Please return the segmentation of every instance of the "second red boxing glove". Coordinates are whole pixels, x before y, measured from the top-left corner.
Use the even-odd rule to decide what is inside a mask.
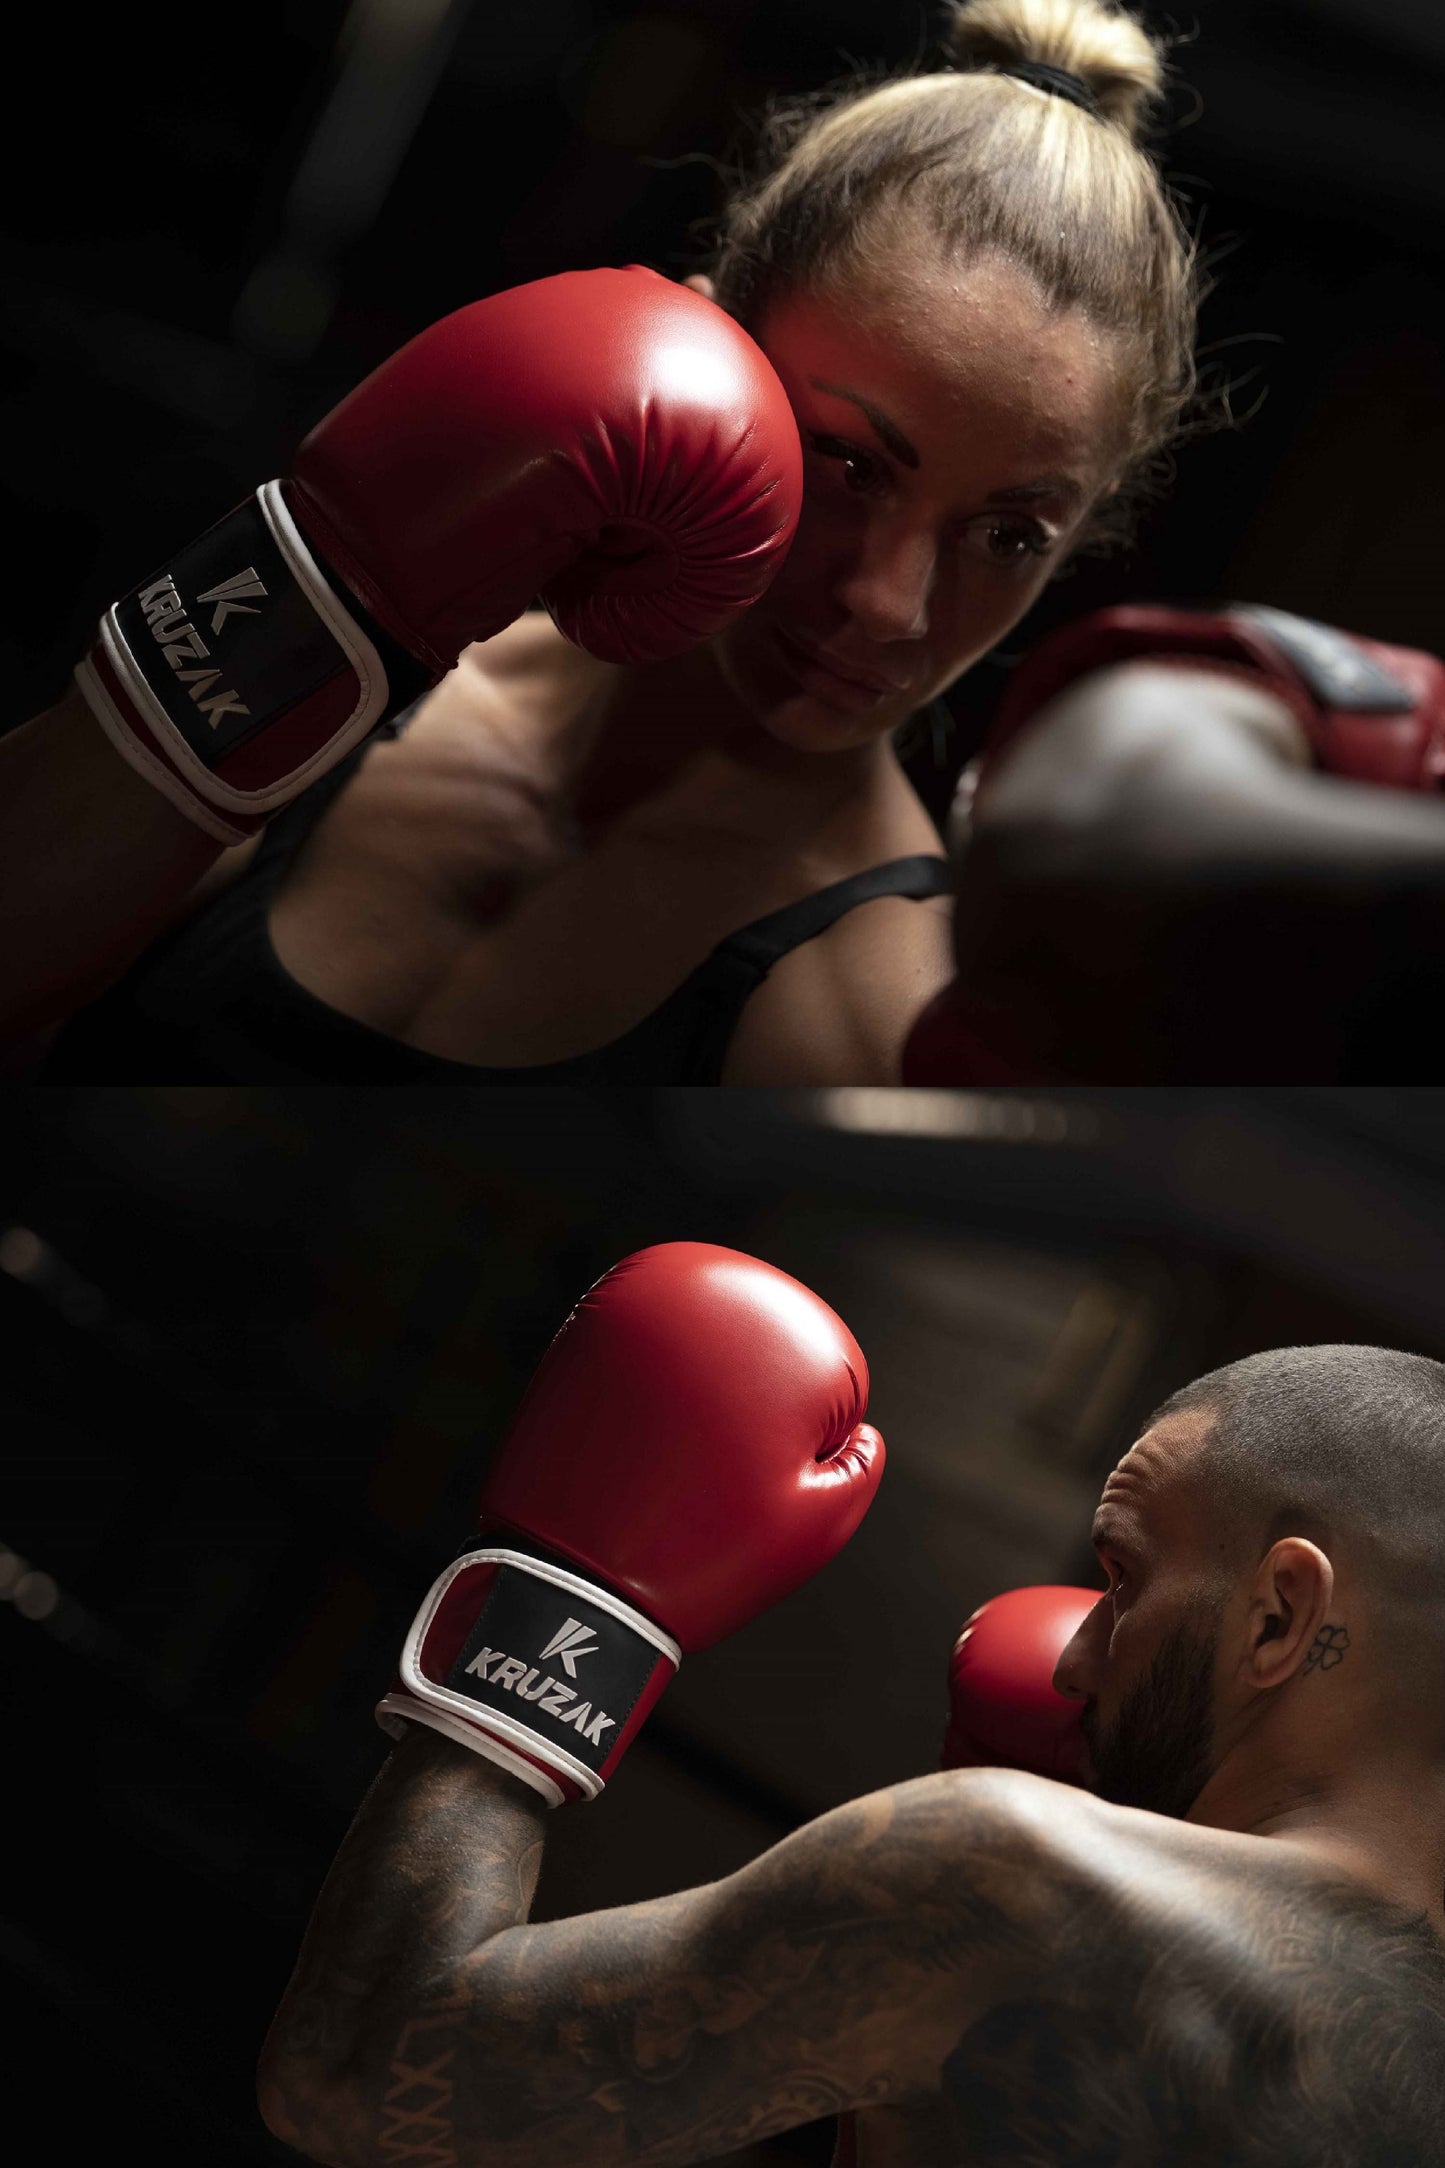
[[[1086,1782],[1087,1751],[1080,1723],[1081,1703],[1057,1692],[1052,1679],[1061,1655],[1084,1620],[1103,1599],[1103,1591],[1048,1585],[1006,1591],[975,1610],[965,1622],[953,1647],[949,1670],[950,1709],[939,1767],[992,1766],[1025,1770],[1075,1784]]]
[[[978,771],[975,802],[985,793],[990,770],[1035,714],[1068,685],[1096,670],[1129,660],[1215,671],[1262,687],[1285,703],[1303,728],[1317,767],[1337,776],[1404,789],[1435,791],[1445,785],[1445,663],[1432,654],[1385,643],[1263,605],[1233,604],[1212,612],[1159,605],[1128,605],[1101,610],[1058,628],[1024,659],[1011,678],[988,736]]]
[[[1299,725],[1317,768],[1339,778],[1411,791],[1436,791],[1445,783],[1445,662],[1426,652],[1393,646],[1259,605],[1235,605],[1212,612],[1133,604],[1099,611],[1057,629],[1019,665],[1005,693],[976,769],[971,804],[985,819],[989,787],[1011,748],[1057,695],[1097,670],[1130,661],[1208,672],[1255,685],[1285,703]],[[1096,988],[1088,988],[1072,1023],[1057,997],[1077,991],[1068,974],[1033,983],[1027,960],[1027,913],[1015,899],[999,904],[999,922],[1016,952],[1012,975],[1000,994],[997,969],[988,985],[969,969],[932,999],[911,1026],[900,1061],[906,1085],[1043,1085],[1067,1081],[1156,1081],[1176,1055],[1158,1016],[1135,1003],[1112,1023]],[[987,880],[966,865],[958,927],[987,925]],[[1162,911],[1153,917],[1134,915],[1111,946],[1108,919],[1100,919],[1098,940],[1122,956],[1141,930],[1168,924]],[[1056,918],[1070,909],[1066,891],[1039,894],[1038,909]],[[1180,728],[1188,730],[1189,699],[1181,694]],[[987,834],[982,824],[971,848],[981,850]]]

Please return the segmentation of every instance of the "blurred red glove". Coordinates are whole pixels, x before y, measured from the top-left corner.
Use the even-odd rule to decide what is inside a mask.
[[[986,740],[975,800],[986,790],[990,768],[1042,707],[1069,684],[1101,668],[1134,659],[1196,671],[1203,668],[1262,687],[1287,705],[1304,730],[1318,768],[1334,775],[1410,790],[1435,791],[1445,785],[1445,663],[1431,653],[1390,645],[1262,605],[1240,604],[1210,612],[1151,605],[1129,605],[1098,611],[1057,629],[1018,666],[1009,683]]]
[[[1385,644],[1262,606],[1237,605],[1211,613],[1135,605],[1096,612],[1054,632],[1019,666],[1005,694],[982,755],[974,802],[982,817],[961,869],[957,913],[958,975],[915,1019],[902,1054],[905,1085],[1045,1085],[1070,1081],[1125,1083],[1199,1080],[1202,1062],[1260,1081],[1333,1073],[1379,1036],[1371,1006],[1397,960],[1391,920],[1361,891],[1305,892],[1292,907],[1289,889],[1267,889],[1267,863],[1234,907],[1228,885],[1109,882],[1107,868],[1093,864],[1071,880],[1062,866],[1040,885],[1017,884],[1005,853],[996,856],[986,810],[991,781],[1006,769],[1006,753],[1059,693],[1102,668],[1133,660],[1246,682],[1284,703],[1298,724],[1317,768],[1339,778],[1415,792],[1439,790],[1445,780],[1445,664],[1432,654]],[[1181,693],[1180,730],[1187,733],[1197,689]]]

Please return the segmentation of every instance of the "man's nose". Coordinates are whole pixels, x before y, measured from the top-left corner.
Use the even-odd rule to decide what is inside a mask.
[[[1099,1602],[1083,1619],[1062,1652],[1055,1667],[1052,1681],[1055,1691],[1068,1699],[1089,1700],[1095,1692],[1102,1649],[1096,1627],[1106,1592],[1101,1592]]]

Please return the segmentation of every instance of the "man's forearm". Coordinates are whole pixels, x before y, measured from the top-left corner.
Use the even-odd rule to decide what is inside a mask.
[[[347,2112],[348,2074],[358,2062],[389,2071],[390,2089],[382,2111],[396,2126],[390,2159],[427,2158],[423,2129],[444,2106],[448,2087],[444,2008],[448,1973],[468,1952],[528,1918],[542,1855],[547,1810],[537,1793],[497,1765],[422,1726],[411,1726],[370,1788],[347,1833],[314,1909],[295,1970],[268,2034],[258,2074],[262,2112],[271,2129],[314,2159],[331,2159]]]

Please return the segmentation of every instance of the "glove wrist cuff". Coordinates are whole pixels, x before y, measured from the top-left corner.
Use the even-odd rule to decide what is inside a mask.
[[[95,718],[121,755],[196,825],[223,842],[243,841],[360,743],[386,715],[423,690],[429,679],[325,565],[293,516],[279,480],[271,480],[169,560],[167,567],[104,612],[92,647],[75,670],[75,681]]]
[[[1128,660],[1213,672],[1263,688],[1288,707],[1304,733],[1316,766],[1333,775],[1413,790],[1437,790],[1445,780],[1445,666],[1434,656],[1385,644],[1261,604],[1230,604],[1204,610],[1162,605],[1121,605],[1093,613],[1053,631],[1020,666],[1004,695],[981,758],[978,788],[983,789],[993,763],[1036,713],[1077,678]]]
[[[682,1649],[661,1628],[608,1589],[548,1558],[534,1555],[516,1543],[473,1542],[441,1572],[418,1611],[400,1653],[399,1686],[414,1702],[460,1727],[453,1735],[500,1760],[497,1744],[552,1773],[564,1798],[596,1797],[680,1663]],[[535,1771],[515,1771],[535,1783]]]

